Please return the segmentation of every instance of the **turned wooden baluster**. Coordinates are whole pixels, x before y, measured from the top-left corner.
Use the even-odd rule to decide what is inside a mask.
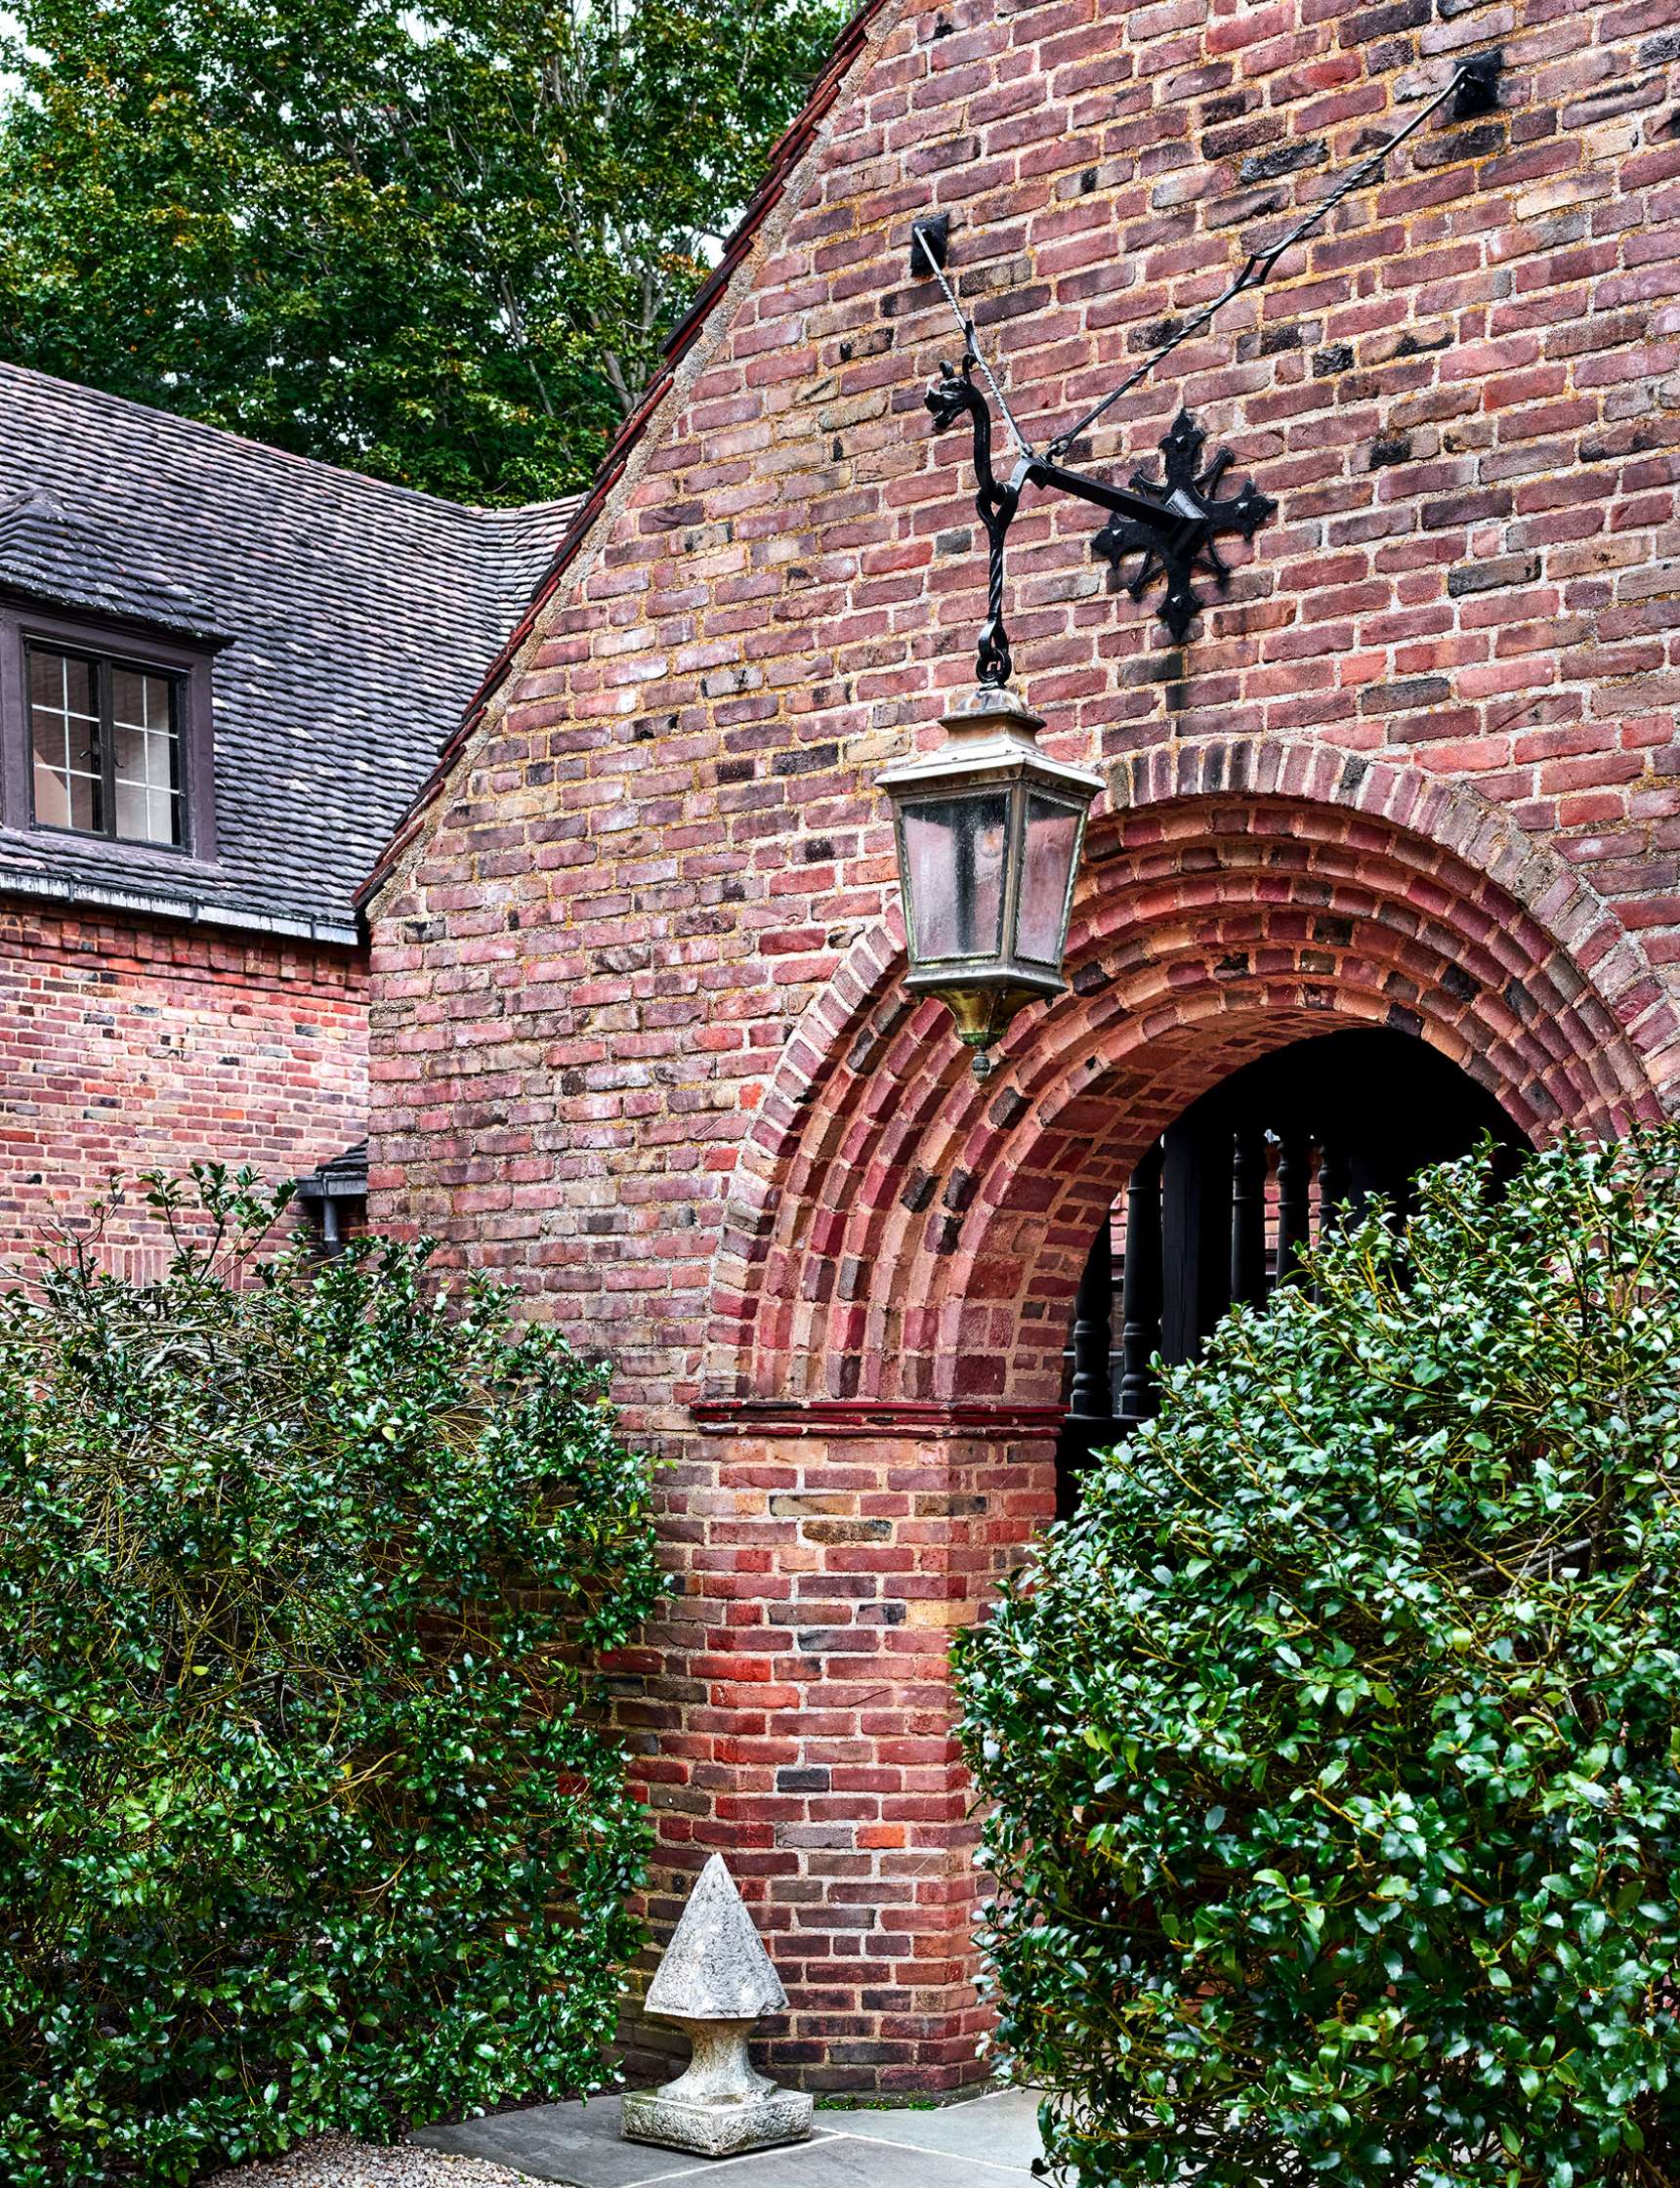
[[[1322,1148],[1319,1178],[1321,1231],[1341,1227],[1346,1218],[1344,1203],[1349,1199],[1352,1184],[1351,1160],[1345,1143],[1326,1140]]]
[[[1231,1261],[1231,1301],[1255,1303],[1264,1298],[1266,1287],[1265,1238],[1267,1162],[1264,1128],[1246,1125],[1237,1129],[1233,1137]]]
[[[1159,1346],[1162,1296],[1161,1205],[1162,1146],[1158,1141],[1141,1157],[1128,1186],[1122,1294],[1121,1375],[1117,1406],[1119,1417],[1132,1421],[1152,1416],[1156,1408],[1157,1392],[1149,1362]]]
[[[1298,1252],[1309,1241],[1312,1169],[1310,1138],[1303,1129],[1290,1128],[1281,1133],[1278,1165],[1279,1232],[1276,1280],[1281,1283],[1292,1281]]]
[[[1113,1406],[1112,1359],[1113,1274],[1110,1218],[1107,1211],[1091,1249],[1076,1293],[1072,1338],[1073,1371],[1070,1400],[1070,1417],[1090,1419],[1111,1417]]]

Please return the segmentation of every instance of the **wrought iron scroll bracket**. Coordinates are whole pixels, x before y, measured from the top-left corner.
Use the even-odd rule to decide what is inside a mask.
[[[988,543],[987,613],[977,643],[978,680],[982,686],[1002,687],[1011,677],[1012,659],[1004,616],[1004,550],[1008,530],[1019,506],[1022,465],[1006,484],[997,482],[991,461],[991,417],[987,400],[972,378],[976,355],[966,350],[958,365],[943,364],[941,375],[930,382],[926,398],[936,433],[945,431],[965,414],[971,419],[977,489],[975,506]]]
[[[1167,579],[1160,614],[1175,643],[1182,643],[1201,604],[1194,579],[1204,570],[1223,592],[1232,575],[1216,542],[1232,533],[1250,539],[1277,505],[1247,482],[1234,496],[1221,497],[1217,490],[1233,455],[1223,449],[1205,466],[1200,459],[1205,437],[1185,411],[1160,445],[1166,469],[1158,482],[1136,473],[1125,487],[1071,470],[1028,449],[1005,482],[997,479],[992,462],[992,426],[989,405],[974,380],[975,353],[967,349],[957,364],[945,363],[926,391],[936,433],[947,430],[965,415],[971,423],[977,489],[975,506],[988,544],[987,609],[977,648],[978,679],[983,686],[1001,687],[1009,680],[1013,660],[1004,617],[1005,547],[1009,529],[1027,486],[1071,493],[1108,512],[1108,520],[1094,541],[1094,551],[1117,569],[1134,556],[1140,559],[1127,590],[1138,600],[1157,575]]]

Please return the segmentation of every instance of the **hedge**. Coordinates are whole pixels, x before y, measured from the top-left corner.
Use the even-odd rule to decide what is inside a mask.
[[[249,1178],[206,1167],[189,1187],[147,1180],[147,1197],[178,1246],[164,1281],[141,1286],[101,1272],[96,1241],[65,1241],[0,1300],[0,2172],[10,2184],[179,2180],[330,2128],[388,2139],[407,2124],[525,2095],[597,2087],[638,1925],[626,1911],[648,1836],[615,1743],[602,1730],[594,1657],[630,1637],[658,1598],[647,1466],[617,1443],[604,1374],[540,1326],[515,1331],[506,1295],[482,1281],[436,1280],[428,1246],[362,1241],[323,1267],[259,1245],[277,1210]]]
[[[957,1658],[966,1749],[987,1816],[986,1856],[997,1880],[986,1935],[1003,2039],[1024,2077],[1049,2089],[1049,2145],[1082,2188],[1124,2182],[1437,2184],[1509,2188],[1680,2180],[1675,1973],[1680,1945],[1680,1130],[1664,1125],[1602,1150],[1566,1140],[1530,1158],[1509,1187],[1495,1182],[1491,1151],[1425,1175],[1415,1217],[1402,1229],[1377,1212],[1328,1238],[1268,1310],[1234,1313],[1197,1364],[1169,1377],[1159,1417],[1119,1449]]]

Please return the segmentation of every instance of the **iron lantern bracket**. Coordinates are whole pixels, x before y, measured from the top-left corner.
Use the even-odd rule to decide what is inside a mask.
[[[978,675],[981,686],[999,688],[1011,677],[1012,657],[1004,617],[1004,553],[1008,532],[1027,487],[1070,494],[1108,512],[1108,520],[1093,541],[1093,551],[1116,569],[1136,556],[1140,561],[1127,588],[1136,600],[1159,573],[1167,579],[1160,614],[1175,642],[1182,644],[1201,602],[1192,579],[1204,569],[1224,591],[1231,571],[1218,551],[1218,538],[1235,533],[1250,540],[1277,505],[1248,482],[1234,495],[1221,497],[1217,489],[1233,456],[1227,448],[1203,464],[1204,435],[1185,410],[1161,443],[1165,474],[1158,482],[1136,472],[1125,486],[1071,469],[1048,456],[1025,448],[1007,480],[999,482],[992,467],[990,407],[973,377],[977,355],[966,350],[958,365],[945,364],[926,392],[936,433],[944,432],[965,414],[971,420],[977,482],[976,508],[988,542],[987,614],[978,641]]]
[[[1216,543],[1225,535],[1252,536],[1278,506],[1249,483],[1228,497],[1217,490],[1233,456],[1225,449],[1203,463],[1204,435],[1183,408],[1161,443],[1165,475],[1156,481],[1135,472],[1124,487],[1067,468],[1061,460],[1092,427],[1179,346],[1203,331],[1224,307],[1244,291],[1262,285],[1290,249],[1318,230],[1349,195],[1383,176],[1389,157],[1445,107],[1457,122],[1494,111],[1498,105],[1503,54],[1496,48],[1465,59],[1394,135],[1364,158],[1275,241],[1252,251],[1223,292],[1193,313],[1112,390],[1053,438],[1041,454],[1025,434],[947,277],[950,215],[930,216],[911,224],[910,275],[935,279],[963,334],[960,362],[944,364],[925,395],[938,433],[967,414],[972,424],[977,484],[976,507],[989,543],[987,611],[977,648],[981,685],[1000,687],[1010,675],[1011,653],[1003,615],[1004,543],[1027,487],[1071,494],[1109,512],[1093,550],[1114,567],[1138,557],[1128,588],[1136,600],[1157,574],[1167,579],[1160,614],[1175,643],[1182,644],[1201,601],[1192,580],[1203,571],[1224,591],[1231,575]],[[1007,480],[999,481],[991,465],[991,406],[974,376],[977,368],[1001,415],[1019,457]]]

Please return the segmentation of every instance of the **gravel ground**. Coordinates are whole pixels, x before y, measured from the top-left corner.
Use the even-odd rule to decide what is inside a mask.
[[[227,2170],[213,2176],[204,2188],[534,2188],[528,2177],[493,2164],[406,2145],[377,2147],[337,2135],[311,2139],[281,2157]]]

